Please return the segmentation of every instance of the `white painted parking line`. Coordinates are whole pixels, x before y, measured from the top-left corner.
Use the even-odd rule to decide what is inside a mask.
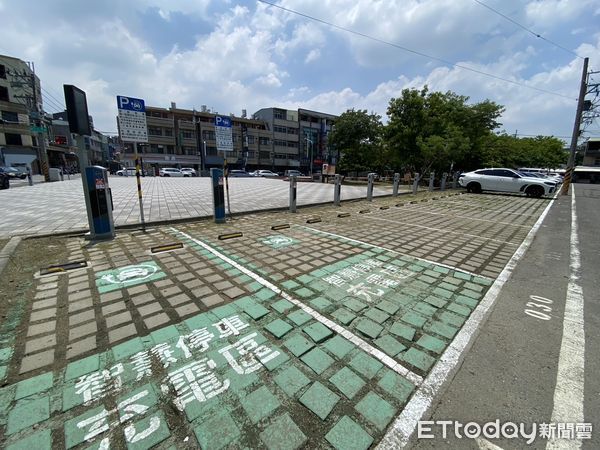
[[[412,208],[412,210],[416,210],[420,213],[432,215],[450,217],[466,219],[468,220],[486,222],[503,225],[517,227],[530,228],[530,225],[523,225],[505,222],[501,222],[494,220],[475,218],[471,216],[463,216],[452,214],[435,213],[429,212],[417,207],[418,208]]]
[[[582,287],[579,283],[581,263],[577,230],[577,221],[575,185],[571,185],[571,222],[570,245],[570,274],[567,291],[563,324],[563,331],[558,363],[557,380],[553,399],[554,403],[551,421],[553,423],[584,423],[584,386],[585,352],[584,311],[584,299]],[[580,449],[582,444],[581,439],[557,439],[548,441],[546,449]]]
[[[399,224],[403,224],[416,227],[444,233],[456,234],[462,236],[467,236],[483,240],[501,243],[509,245],[518,246],[519,244],[513,242],[500,240],[467,233],[464,233],[431,227],[426,226],[397,220],[388,219],[372,216],[368,216],[364,215],[366,216],[361,216],[361,218],[372,220],[376,220],[389,222]]]
[[[422,384],[413,395],[411,399],[380,442],[377,448],[382,450],[393,449],[406,446],[414,433],[418,423],[426,414],[430,413],[435,398],[442,390],[458,369],[466,353],[471,346],[480,328],[487,318],[503,286],[510,277],[516,265],[529,247],[542,223],[554,202],[553,198],[531,229],[523,242],[519,247],[462,328],[440,358]]]
[[[403,256],[405,256],[432,264],[438,266],[447,268],[456,271],[468,274],[472,276],[483,278],[492,279],[492,278],[464,270],[453,266],[408,254],[399,252],[391,249],[348,237],[341,235],[317,229],[305,226],[294,225],[294,227],[298,227],[307,229],[317,233],[327,235],[350,242],[375,248]]]
[[[400,364],[383,352],[373,347],[361,338],[350,331],[330,320],[305,304],[292,296],[264,278],[248,269],[204,242],[194,238],[188,234],[170,226],[170,230],[184,237],[208,251],[223,261],[229,264],[267,288],[299,307],[305,312],[321,323],[342,336],[390,368],[410,381],[418,387],[422,382],[424,378],[416,374]]]

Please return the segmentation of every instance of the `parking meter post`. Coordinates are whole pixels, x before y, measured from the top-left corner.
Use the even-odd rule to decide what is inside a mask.
[[[428,189],[429,191],[433,191],[434,190],[434,186],[435,172],[431,172],[430,175],[429,183],[429,187]]]
[[[394,197],[398,196],[399,185],[400,181],[400,175],[399,173],[395,173],[393,179],[393,195]]]
[[[294,175],[289,177],[290,182],[289,203],[289,208],[290,212],[294,213],[296,212],[297,192],[297,176]]]
[[[136,178],[137,186],[138,198],[140,209],[140,216],[143,233],[146,231],[143,204],[141,184],[140,161],[138,154],[137,146],[137,142],[134,142],[135,167],[136,171]]]
[[[369,173],[368,176],[367,195],[367,201],[371,202],[372,201],[373,191],[374,178],[375,174],[373,173]]]
[[[212,185],[213,197],[214,221],[219,224],[226,222],[225,211],[224,188],[223,173],[222,169],[215,168],[211,168],[210,173]]]
[[[229,171],[227,161],[228,160],[224,159],[224,171],[223,169],[225,181],[225,186],[227,202],[227,207],[230,218],[231,220],[231,214],[230,201],[228,185],[228,175]]]
[[[334,205],[336,206],[340,206],[341,196],[341,175],[337,174],[335,174],[334,179]]]
[[[28,182],[29,186],[33,186],[33,182],[32,178],[31,169],[28,165],[27,168],[27,174]]]
[[[114,224],[112,212],[112,207],[113,203],[110,189],[107,170],[99,166],[93,166],[84,168],[86,183],[86,187],[85,191],[86,201],[90,206],[88,219],[90,226],[90,231],[89,238],[93,240],[108,239],[114,238]]]
[[[446,187],[446,181],[448,174],[444,172],[442,176],[441,183],[441,188],[440,186],[441,191],[445,191]]]
[[[412,191],[413,195],[416,195],[418,190],[418,184],[420,180],[420,175],[419,173],[415,173],[414,181],[413,182]]]

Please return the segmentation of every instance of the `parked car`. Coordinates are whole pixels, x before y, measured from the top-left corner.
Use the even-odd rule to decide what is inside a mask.
[[[304,176],[304,174],[297,170],[286,170],[284,174],[284,176],[288,177],[291,176]]]
[[[135,176],[136,174],[136,169],[134,168],[123,168],[123,169],[116,171],[116,175],[121,176],[126,176],[124,175],[131,176]]]
[[[161,168],[159,171],[159,176],[164,177],[190,177],[191,175],[183,173],[182,171],[176,168]]]
[[[257,170],[254,176],[261,177],[278,177],[279,175],[269,170]]]
[[[493,168],[489,169],[481,169],[459,175],[459,182],[460,186],[465,187],[468,192],[477,193],[484,191],[511,192],[512,193],[523,193],[531,197],[541,197],[553,193],[557,187],[555,182],[533,177],[528,177],[515,170],[504,168]]]
[[[1,173],[5,173],[8,177],[16,179],[25,179],[27,175],[27,174],[13,167],[7,166],[3,166],[5,167],[0,167],[0,171]]]
[[[247,172],[243,170],[236,170],[238,169],[229,171],[229,177],[249,177],[253,176],[252,174]]]
[[[184,174],[184,176],[189,176],[196,177],[198,176],[198,172],[195,169],[191,168],[182,168],[180,169]]]
[[[9,189],[10,185],[10,176],[3,172],[0,172],[0,189]]]

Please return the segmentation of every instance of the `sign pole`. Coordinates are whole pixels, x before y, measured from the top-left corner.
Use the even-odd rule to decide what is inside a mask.
[[[228,180],[228,165],[226,157],[224,157],[223,176],[224,174],[225,180],[225,184],[227,203],[227,207],[230,218],[231,219],[230,199],[229,195]]]
[[[143,99],[123,96],[117,96],[117,105],[119,114],[118,118],[119,124],[119,134],[123,142],[129,142],[133,143],[135,163],[137,190],[140,209],[140,216],[143,233],[146,231],[141,184],[141,160],[139,156],[137,146],[138,142],[148,143],[148,135],[146,119],[145,103]],[[127,174],[127,167],[124,172]]]
[[[141,183],[140,164],[139,156],[138,155],[137,142],[133,142],[134,148],[135,161],[136,173],[136,177],[138,196],[139,203],[140,209],[140,215],[142,228],[143,232],[146,232],[144,213],[142,195]]]

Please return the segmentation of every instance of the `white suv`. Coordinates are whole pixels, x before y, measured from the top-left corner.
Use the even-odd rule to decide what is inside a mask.
[[[188,176],[188,177],[191,175],[186,175],[178,169],[176,168],[161,168],[159,171],[159,176],[164,177],[181,177]]]
[[[505,168],[492,168],[490,169],[482,169],[460,175],[459,180],[460,186],[465,187],[468,192],[479,193],[483,191],[492,191],[516,193],[523,193],[531,197],[541,197],[553,193],[556,187],[556,183],[533,177],[528,177],[514,170]]]

